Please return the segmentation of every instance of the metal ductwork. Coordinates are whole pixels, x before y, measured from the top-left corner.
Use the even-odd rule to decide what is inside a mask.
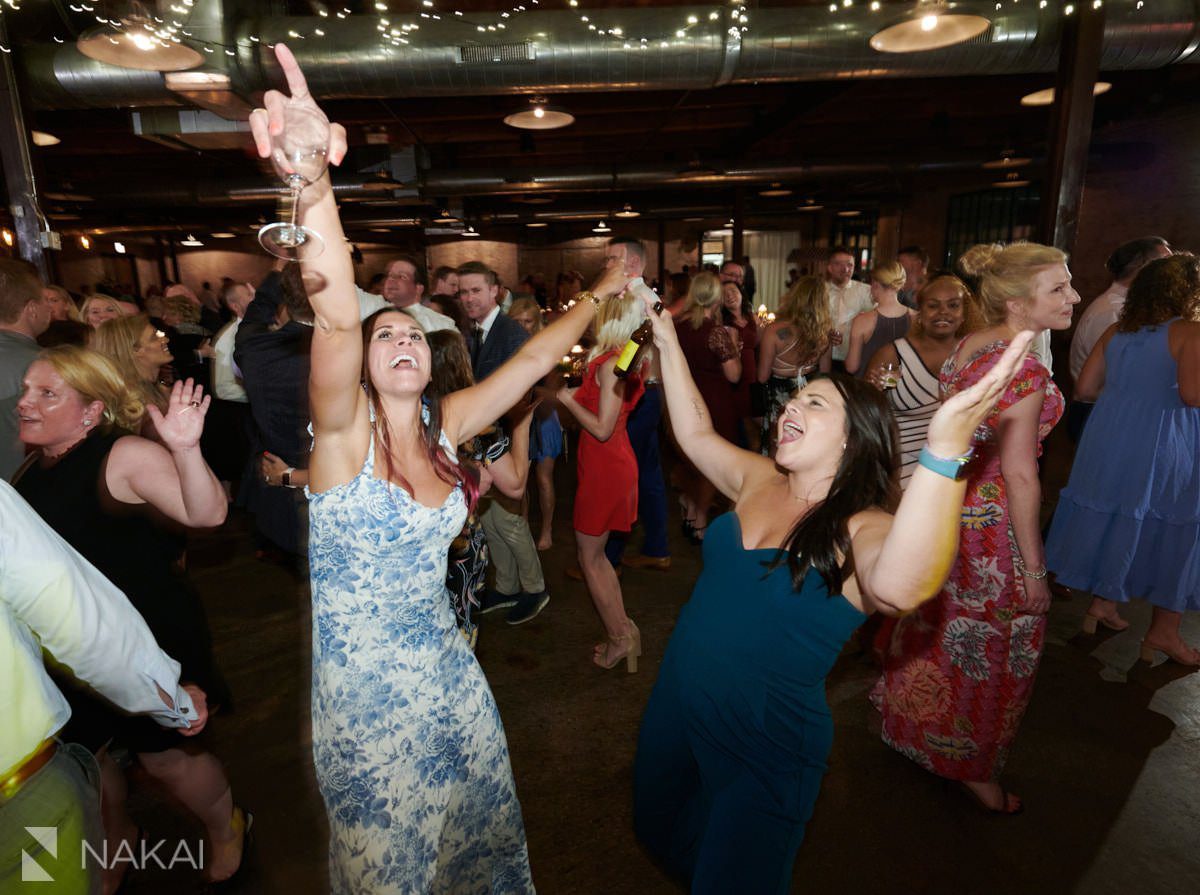
[[[376,16],[359,15],[342,21],[313,17],[239,18],[246,5],[225,0],[227,15],[220,22],[227,41],[232,34],[238,48],[235,56],[212,55],[215,70],[229,76],[232,90],[246,98],[279,81],[266,42],[289,41],[315,95],[326,99],[505,94],[656,89],[705,89],[727,84],[880,78],[965,76],[1051,72],[1056,68],[1062,17],[1061,9],[1040,9],[1033,0],[997,11],[993,0],[962,0],[954,9],[989,17],[993,27],[971,41],[935,51],[897,55],[876,53],[868,44],[869,36],[906,13],[886,9],[873,13],[863,1],[832,16],[824,5],[753,9],[747,32],[740,32],[728,5],[598,10],[589,16],[603,29],[620,25],[625,37],[599,36],[580,23],[578,11],[535,8],[509,19],[505,31],[483,34],[463,18],[424,19],[403,48],[383,45]],[[34,108],[49,109],[180,104],[181,99],[167,88],[162,75],[118,68],[83,57],[74,47],[38,44],[23,48],[22,58]],[[1136,0],[1108,0],[1101,68],[1107,71],[1150,69],[1200,59],[1200,0],[1154,0],[1138,9]],[[686,38],[675,38],[675,30],[690,16],[697,18]],[[309,35],[309,40],[289,40],[288,31]],[[324,37],[311,36],[315,27],[327,31]]]
[[[624,191],[658,187],[726,186],[779,180],[794,184],[810,181],[824,182],[852,177],[897,177],[920,173],[977,171],[985,158],[947,158],[943,160],[788,164],[772,162],[741,161],[724,166],[720,172],[697,175],[670,165],[650,165],[602,170],[586,167],[554,169],[552,173],[498,172],[494,169],[444,171],[424,173],[421,183],[423,194],[436,196],[528,194],[542,192]]]

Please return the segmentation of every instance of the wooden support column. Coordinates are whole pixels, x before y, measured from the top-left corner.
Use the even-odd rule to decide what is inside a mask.
[[[726,260],[738,261],[744,254],[744,216],[745,200],[743,188],[739,186],[735,188],[734,205],[732,218],[734,222],[732,235],[731,258]]]
[[[1063,17],[1059,65],[1055,88],[1055,101],[1051,109],[1048,137],[1047,175],[1041,210],[1041,237],[1043,242],[1068,252],[1072,250],[1076,237],[1091,135],[1094,105],[1093,88],[1099,73],[1105,17],[1103,8],[1095,9],[1089,4],[1080,3],[1074,15]]]
[[[37,268],[44,282],[50,282],[50,272],[41,242],[41,226],[36,201],[35,184],[29,146],[29,135],[24,120],[19,91],[11,53],[1,53],[0,58],[0,159],[7,187],[7,201],[13,217],[19,255]],[[4,16],[0,14],[0,42],[11,48],[12,43],[8,36]]]

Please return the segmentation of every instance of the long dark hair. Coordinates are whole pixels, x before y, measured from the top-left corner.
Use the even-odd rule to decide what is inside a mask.
[[[843,400],[846,417],[846,446],[828,494],[796,522],[768,567],[771,571],[786,562],[795,591],[800,589],[810,566],[820,574],[831,596],[841,593],[846,575],[854,568],[847,521],[857,513],[870,508],[893,509],[897,500],[898,436],[894,418],[886,400],[878,389],[862,380],[838,373],[814,375],[808,382],[826,378],[835,386]]]
[[[428,420],[422,415],[422,440],[426,453],[438,478],[452,485],[460,485],[466,497],[469,510],[473,510],[478,498],[478,480],[472,471],[463,464],[454,463],[448,458],[439,441],[441,433],[441,400],[443,395],[427,385],[422,397],[423,408],[428,412]],[[393,457],[390,426],[384,406],[371,381],[368,368],[369,347],[378,318],[385,314],[400,313],[408,317],[419,327],[414,318],[395,308],[384,308],[367,317],[362,324],[363,353],[362,368],[362,382],[375,416],[383,453],[387,480],[395,481],[411,495],[415,493],[410,483],[396,471]],[[431,344],[431,364],[437,364]]]

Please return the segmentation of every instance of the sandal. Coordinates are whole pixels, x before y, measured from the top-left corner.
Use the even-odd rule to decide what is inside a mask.
[[[1178,647],[1169,647],[1152,642],[1148,639],[1144,639],[1141,644],[1140,655],[1141,662],[1154,663],[1156,651],[1164,653],[1168,659],[1184,666],[1200,666],[1200,651],[1181,642]]]
[[[1082,632],[1089,635],[1097,634],[1098,624],[1112,631],[1124,631],[1130,626],[1130,622],[1122,618],[1115,611],[1110,615],[1097,615],[1089,611],[1085,614],[1082,624]]]

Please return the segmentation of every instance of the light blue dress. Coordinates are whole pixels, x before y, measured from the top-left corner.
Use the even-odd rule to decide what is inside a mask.
[[[462,490],[456,487],[440,507],[425,507],[399,486],[374,477],[374,438],[362,470],[351,482],[310,496],[310,558],[313,611],[312,733],[315,770],[329,818],[331,891],[336,895],[375,893],[533,893],[524,829],[498,709],[479,664],[456,628],[445,587],[448,547],[462,529],[467,510]]]

